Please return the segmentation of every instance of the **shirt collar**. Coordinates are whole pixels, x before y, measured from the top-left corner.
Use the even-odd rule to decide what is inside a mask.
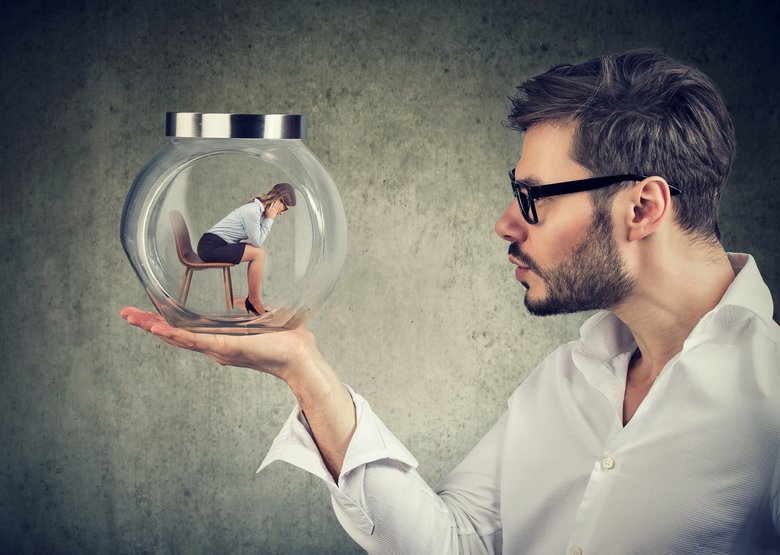
[[[719,303],[709,314],[715,315],[720,312],[726,312],[728,307],[733,307],[728,312],[746,310],[752,312],[768,323],[772,320],[773,312],[773,303],[771,294],[760,273],[753,257],[749,254],[737,253],[728,253],[728,257],[736,276]]]
[[[720,326],[745,317],[745,310],[756,315],[767,322],[772,321],[773,305],[770,291],[764,282],[753,257],[749,254],[735,253],[728,253],[728,257],[736,276],[728,288],[718,305],[705,315],[690,335],[698,334],[708,328],[709,324],[717,321]],[[600,311],[585,321],[580,330],[580,340],[575,349],[575,362],[581,370],[606,362],[621,354],[632,352],[637,347],[629,328],[610,311]]]
[[[579,355],[578,365],[582,370],[585,366],[596,365],[612,359],[618,355],[635,349],[636,344],[629,328],[619,318],[609,311],[600,311],[588,319],[580,328],[580,338],[576,351]]]

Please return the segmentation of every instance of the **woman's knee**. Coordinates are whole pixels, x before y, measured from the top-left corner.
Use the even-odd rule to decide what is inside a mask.
[[[265,257],[265,250],[262,246],[260,247],[255,247],[251,245],[246,245],[243,260],[263,260]]]

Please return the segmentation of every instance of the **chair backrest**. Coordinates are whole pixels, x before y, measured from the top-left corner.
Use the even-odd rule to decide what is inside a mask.
[[[192,248],[191,241],[187,225],[182,214],[177,210],[171,210],[169,215],[173,228],[178,258],[182,264],[187,265],[193,263],[200,262],[199,258]]]

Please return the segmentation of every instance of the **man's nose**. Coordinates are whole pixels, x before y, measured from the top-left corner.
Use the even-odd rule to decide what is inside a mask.
[[[528,225],[521,213],[517,201],[513,199],[503,214],[495,224],[495,231],[499,237],[510,242],[524,242],[527,238]]]

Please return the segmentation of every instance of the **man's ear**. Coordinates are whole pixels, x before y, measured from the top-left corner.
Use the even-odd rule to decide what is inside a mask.
[[[645,179],[629,189],[624,212],[626,219],[627,237],[629,241],[637,241],[645,238],[653,233],[670,213],[670,193],[668,185],[662,177],[653,176]]]

